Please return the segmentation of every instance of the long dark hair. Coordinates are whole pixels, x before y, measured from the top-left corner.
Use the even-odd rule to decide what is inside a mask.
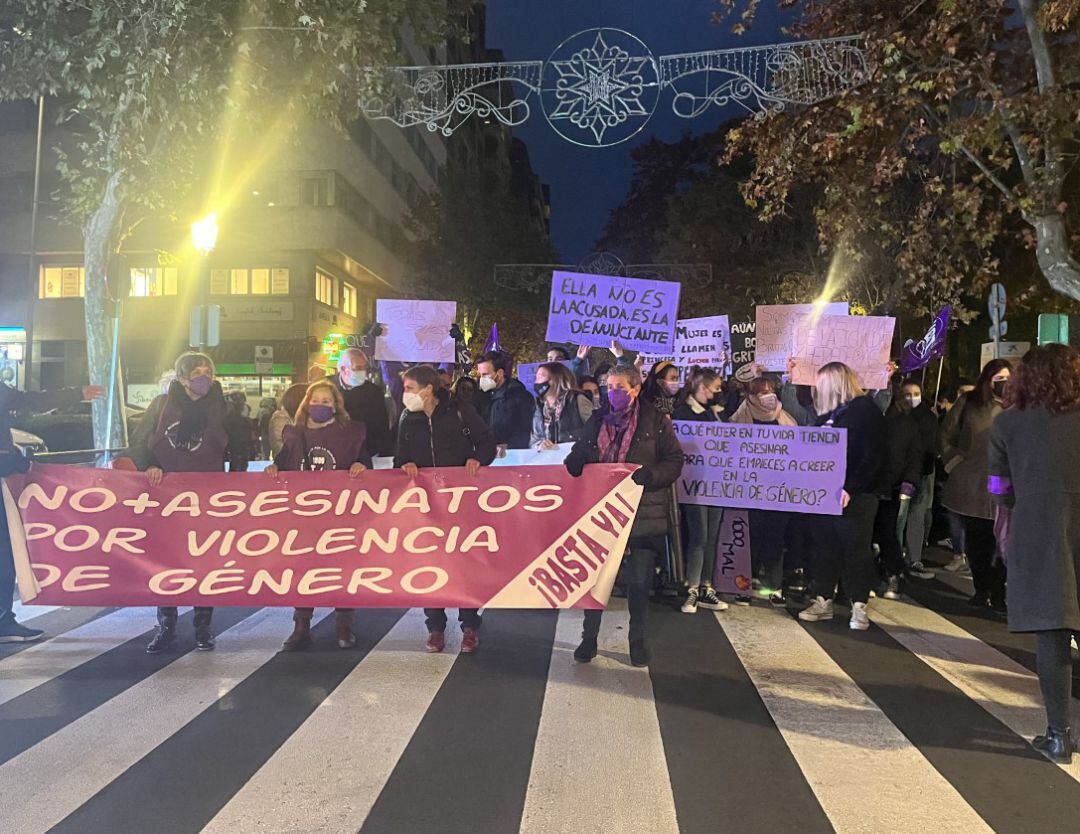
[[[979,407],[987,406],[993,403],[993,396],[992,383],[993,377],[1003,370],[1008,370],[1011,374],[1013,370],[1013,364],[1007,359],[998,358],[990,361],[983,369],[973,390],[967,395],[967,401],[973,405]]]
[[[672,397],[662,386],[661,381],[668,371],[676,367],[672,362],[665,360],[655,364],[644,380],[642,394],[649,402]]]
[[[697,388],[702,384],[707,385],[711,384],[721,377],[721,374],[715,369],[695,365],[691,367],[687,376],[685,384],[679,395],[680,401],[687,401],[695,393]]]

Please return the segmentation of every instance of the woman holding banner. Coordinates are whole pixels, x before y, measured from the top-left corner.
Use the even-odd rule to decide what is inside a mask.
[[[649,664],[646,627],[650,587],[654,575],[656,558],[664,552],[669,523],[669,489],[681,473],[684,460],[681,447],[669,420],[657,409],[641,402],[642,380],[637,367],[620,365],[611,371],[607,379],[608,408],[594,414],[565,462],[568,472],[575,477],[580,476],[586,463],[628,463],[641,465],[633,474],[634,482],[644,486],[645,490],[632,528],[629,549],[624,558],[628,605],[630,614],[629,643],[631,662],[641,668]],[[602,611],[585,611],[582,641],[573,654],[577,661],[587,663],[595,657]]]
[[[725,610],[729,606],[718,597],[713,586],[713,579],[720,532],[724,517],[724,507],[682,503],[681,509],[687,524],[688,536],[686,551],[686,577],[688,588],[687,598],[681,608],[682,613],[695,614],[699,607],[711,610]],[[683,421],[719,422],[723,406],[723,379],[716,370],[695,366],[690,369],[683,393],[673,415],[673,419]]]
[[[448,392],[441,388],[436,370],[429,366],[421,365],[409,369],[403,375],[404,392],[402,398],[405,410],[398,427],[398,441],[394,465],[414,477],[420,468],[439,467],[463,467],[473,476],[482,465],[489,465],[495,458],[497,449],[494,435],[474,409],[464,401],[452,400]],[[445,632],[447,617],[444,609],[426,609],[428,636],[425,649],[433,654],[445,649]],[[461,653],[473,653],[478,647],[481,618],[477,609],[460,609],[459,618],[463,633]]]
[[[536,397],[536,408],[533,419],[531,446],[535,449],[543,450],[556,448],[560,443],[575,442],[594,411],[593,399],[575,388],[577,381],[572,371],[560,362],[549,362],[539,365],[533,386]]]
[[[149,406],[132,438],[128,454],[138,468],[146,472],[150,487],[159,486],[166,472],[221,472],[236,440],[230,438],[227,426],[228,413],[221,385],[216,382],[214,362],[205,354],[190,352],[179,356],[175,363],[176,379],[171,383],[167,394],[157,397]],[[157,612],[158,625],[156,634],[146,648],[147,653],[154,654],[167,649],[175,641],[178,612],[176,607],[158,607]],[[199,606],[194,608],[195,645],[198,650],[207,651],[215,648],[215,638],[210,628],[213,608]]]
[[[750,527],[750,543],[752,564],[755,577],[761,582],[761,595],[769,595],[773,605],[782,606],[786,603],[783,593],[784,559],[785,540],[794,514],[782,511],[750,509],[747,513]],[[762,375],[752,378],[747,384],[747,395],[731,418],[731,423],[783,426],[796,426],[797,422],[781,403],[775,380]]]
[[[275,458],[274,463],[264,471],[275,478],[279,471],[348,471],[351,477],[358,477],[372,465],[371,457],[366,447],[367,426],[362,422],[351,420],[341,390],[329,378],[309,386],[297,411],[294,425],[284,428],[282,449]],[[314,608],[295,608],[294,613],[294,630],[282,645],[282,651],[296,651],[309,648],[311,644],[310,628]],[[349,649],[357,643],[352,629],[353,609],[335,608],[338,648]]]
[[[816,551],[814,579],[817,596],[811,605],[798,614],[803,621],[831,620],[834,614],[833,597],[840,577],[852,604],[849,626],[855,630],[867,630],[869,626],[867,607],[870,591],[876,580],[872,542],[881,479],[886,457],[885,419],[880,409],[862,388],[855,372],[844,363],[831,362],[818,369],[814,394],[815,407],[819,415],[818,424],[847,430],[846,472],[842,498],[843,511],[840,516],[815,516],[811,521]]]

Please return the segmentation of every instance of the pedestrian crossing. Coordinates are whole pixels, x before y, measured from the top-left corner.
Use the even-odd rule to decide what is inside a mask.
[[[1080,763],[1059,767],[1040,757],[1025,741],[1044,724],[1038,685],[1022,646],[997,623],[985,624],[909,600],[871,602],[872,630],[852,633],[841,615],[832,623],[801,623],[788,611],[759,606],[688,616],[660,603],[651,609],[652,663],[648,670],[630,666],[626,646],[628,615],[618,599],[604,616],[597,659],[583,666],[571,658],[581,630],[581,612],[487,611],[480,653],[459,656],[456,628],[441,656],[422,651],[423,612],[378,609],[357,611],[357,648],[337,650],[329,609],[315,611],[312,651],[283,655],[277,651],[291,627],[291,609],[220,609],[215,615],[219,649],[205,654],[191,651],[190,611],[180,618],[181,647],[176,653],[148,656],[142,651],[154,623],[151,609],[20,609],[31,624],[61,624],[44,643],[0,651],[0,774],[3,832],[214,832],[474,832],[679,834],[683,832],[1028,832],[1062,830],[1063,820],[1080,818]]]

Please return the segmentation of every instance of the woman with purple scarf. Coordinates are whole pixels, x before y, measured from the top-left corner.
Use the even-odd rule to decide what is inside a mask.
[[[575,477],[580,476],[585,465],[599,463],[627,463],[641,465],[633,474],[633,480],[645,489],[631,533],[629,548],[623,563],[630,619],[629,644],[631,662],[640,668],[649,664],[646,628],[650,589],[657,556],[664,553],[666,536],[669,530],[669,489],[681,472],[684,460],[682,450],[670,422],[657,408],[641,406],[642,381],[639,369],[632,366],[617,366],[607,377],[607,407],[593,414],[565,462],[568,472]],[[587,663],[595,657],[602,611],[585,611],[582,641],[573,654],[577,661]]]

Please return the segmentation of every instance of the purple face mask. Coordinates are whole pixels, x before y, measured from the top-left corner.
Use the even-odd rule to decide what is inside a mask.
[[[187,386],[189,390],[198,397],[202,397],[208,394],[213,384],[213,379],[209,376],[205,375],[201,375],[190,379]]]
[[[626,411],[633,402],[630,392],[622,389],[610,389],[608,393],[608,401],[612,412],[619,413]]]
[[[325,423],[332,419],[334,415],[334,407],[322,404],[313,404],[308,407],[308,415],[315,423]]]

